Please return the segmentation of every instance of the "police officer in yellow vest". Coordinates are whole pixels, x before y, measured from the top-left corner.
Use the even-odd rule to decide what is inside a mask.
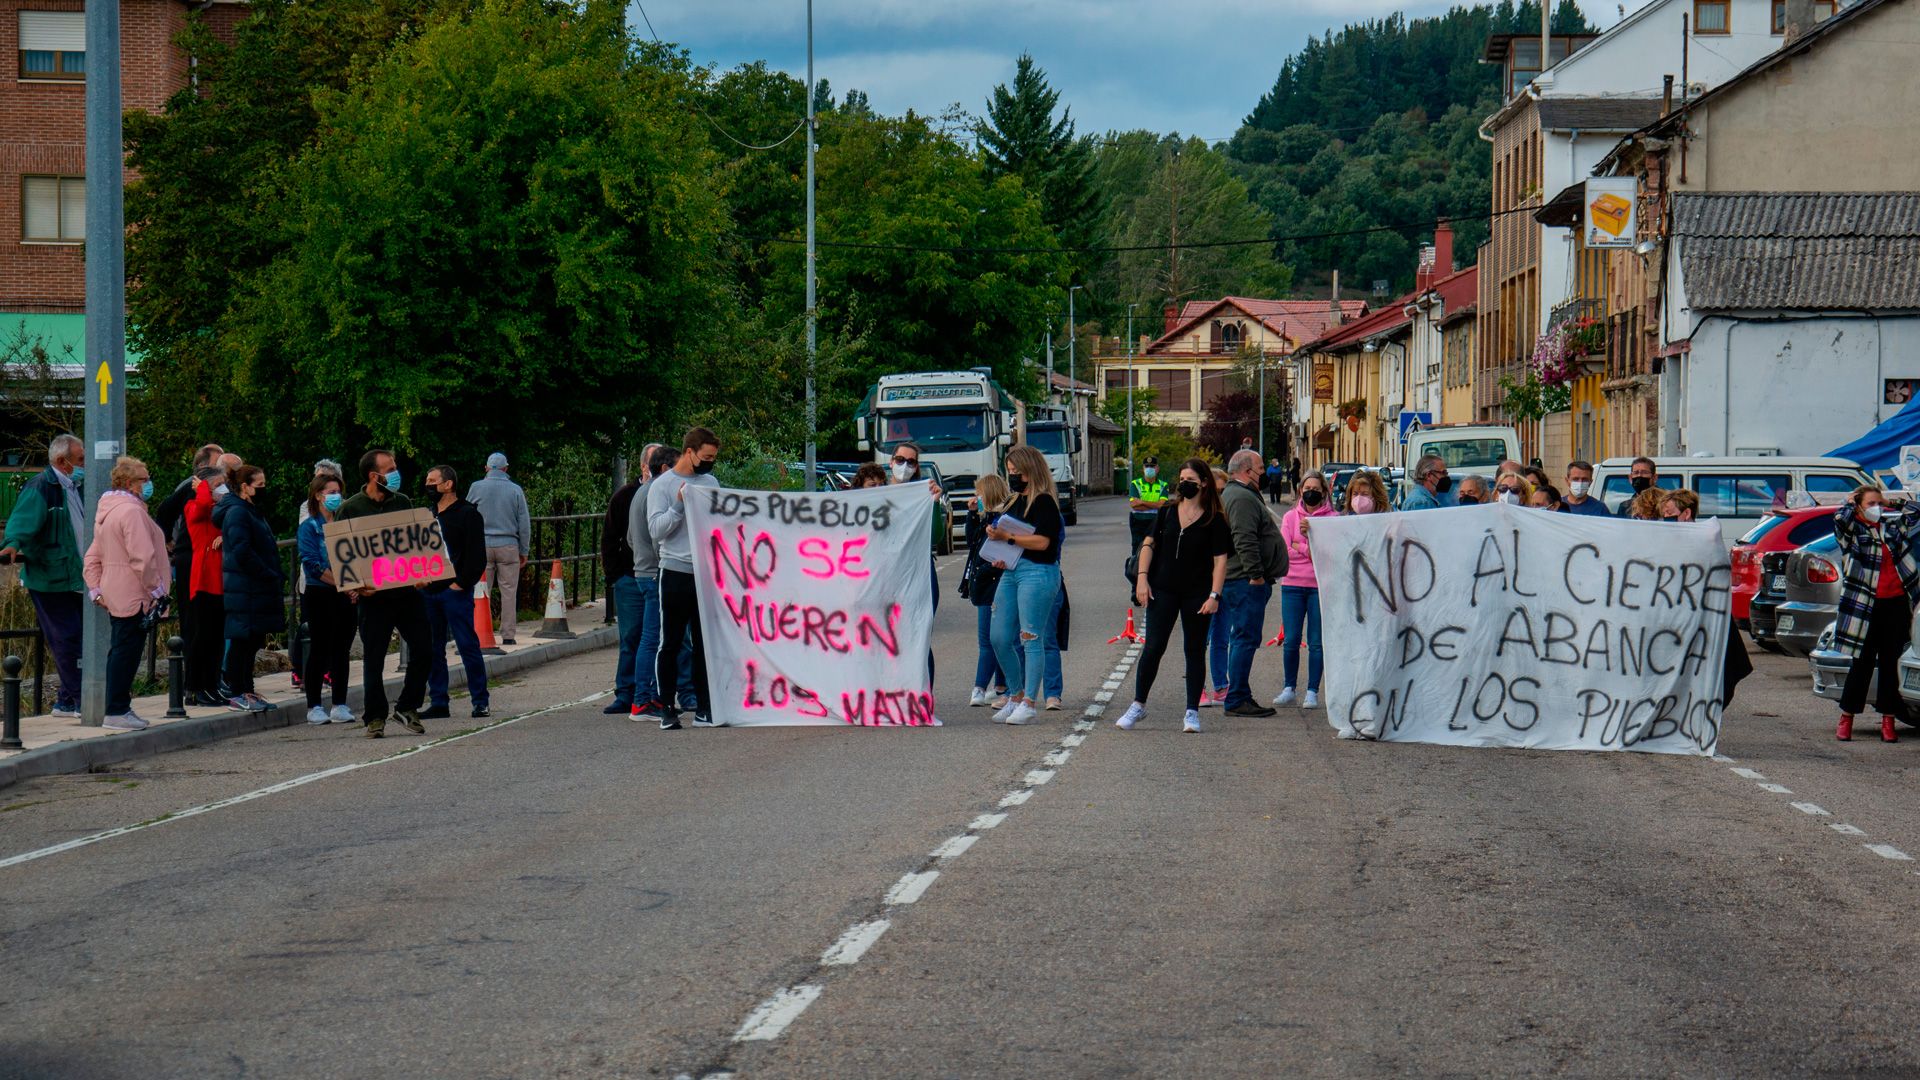
[[[1157,459],[1151,455],[1143,459],[1141,475],[1131,481],[1130,526],[1133,548],[1137,551],[1144,537],[1151,534],[1159,510],[1167,497],[1167,484],[1158,479]]]

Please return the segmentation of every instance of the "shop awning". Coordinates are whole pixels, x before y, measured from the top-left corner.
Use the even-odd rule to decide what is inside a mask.
[[[57,374],[66,375],[64,368],[72,367],[74,376],[81,374],[85,360],[85,315],[72,313],[28,313],[0,311],[0,358],[13,359],[16,346],[24,339],[28,347],[44,349]],[[137,368],[140,355],[130,348],[126,354],[126,367]]]

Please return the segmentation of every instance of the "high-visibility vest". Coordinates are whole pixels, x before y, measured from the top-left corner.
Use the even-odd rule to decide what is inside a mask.
[[[1136,478],[1132,481],[1133,497],[1143,501],[1163,501],[1166,497],[1167,486],[1164,481],[1157,479],[1150,480],[1143,478]]]

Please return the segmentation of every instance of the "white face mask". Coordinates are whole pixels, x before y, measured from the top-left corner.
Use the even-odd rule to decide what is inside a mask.
[[[1881,520],[1884,510],[1883,506],[1879,505],[1872,505],[1861,508],[1861,516],[1869,523],[1877,523]]]
[[[1499,501],[1508,505],[1518,505],[1520,502],[1520,498],[1517,492],[1509,489],[1499,493]]]
[[[1577,498],[1584,498],[1590,487],[1590,481],[1571,481],[1569,484],[1569,489],[1572,495]]]
[[[223,483],[214,488],[214,495],[223,497],[229,493],[230,489],[227,484]]]
[[[896,482],[904,482],[912,478],[914,468],[910,464],[896,464],[891,465],[892,476]]]

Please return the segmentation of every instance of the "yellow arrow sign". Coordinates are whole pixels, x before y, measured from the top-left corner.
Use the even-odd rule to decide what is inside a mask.
[[[99,404],[104,405],[108,404],[108,396],[109,388],[113,382],[113,377],[106,362],[101,362],[94,380],[99,384]]]

